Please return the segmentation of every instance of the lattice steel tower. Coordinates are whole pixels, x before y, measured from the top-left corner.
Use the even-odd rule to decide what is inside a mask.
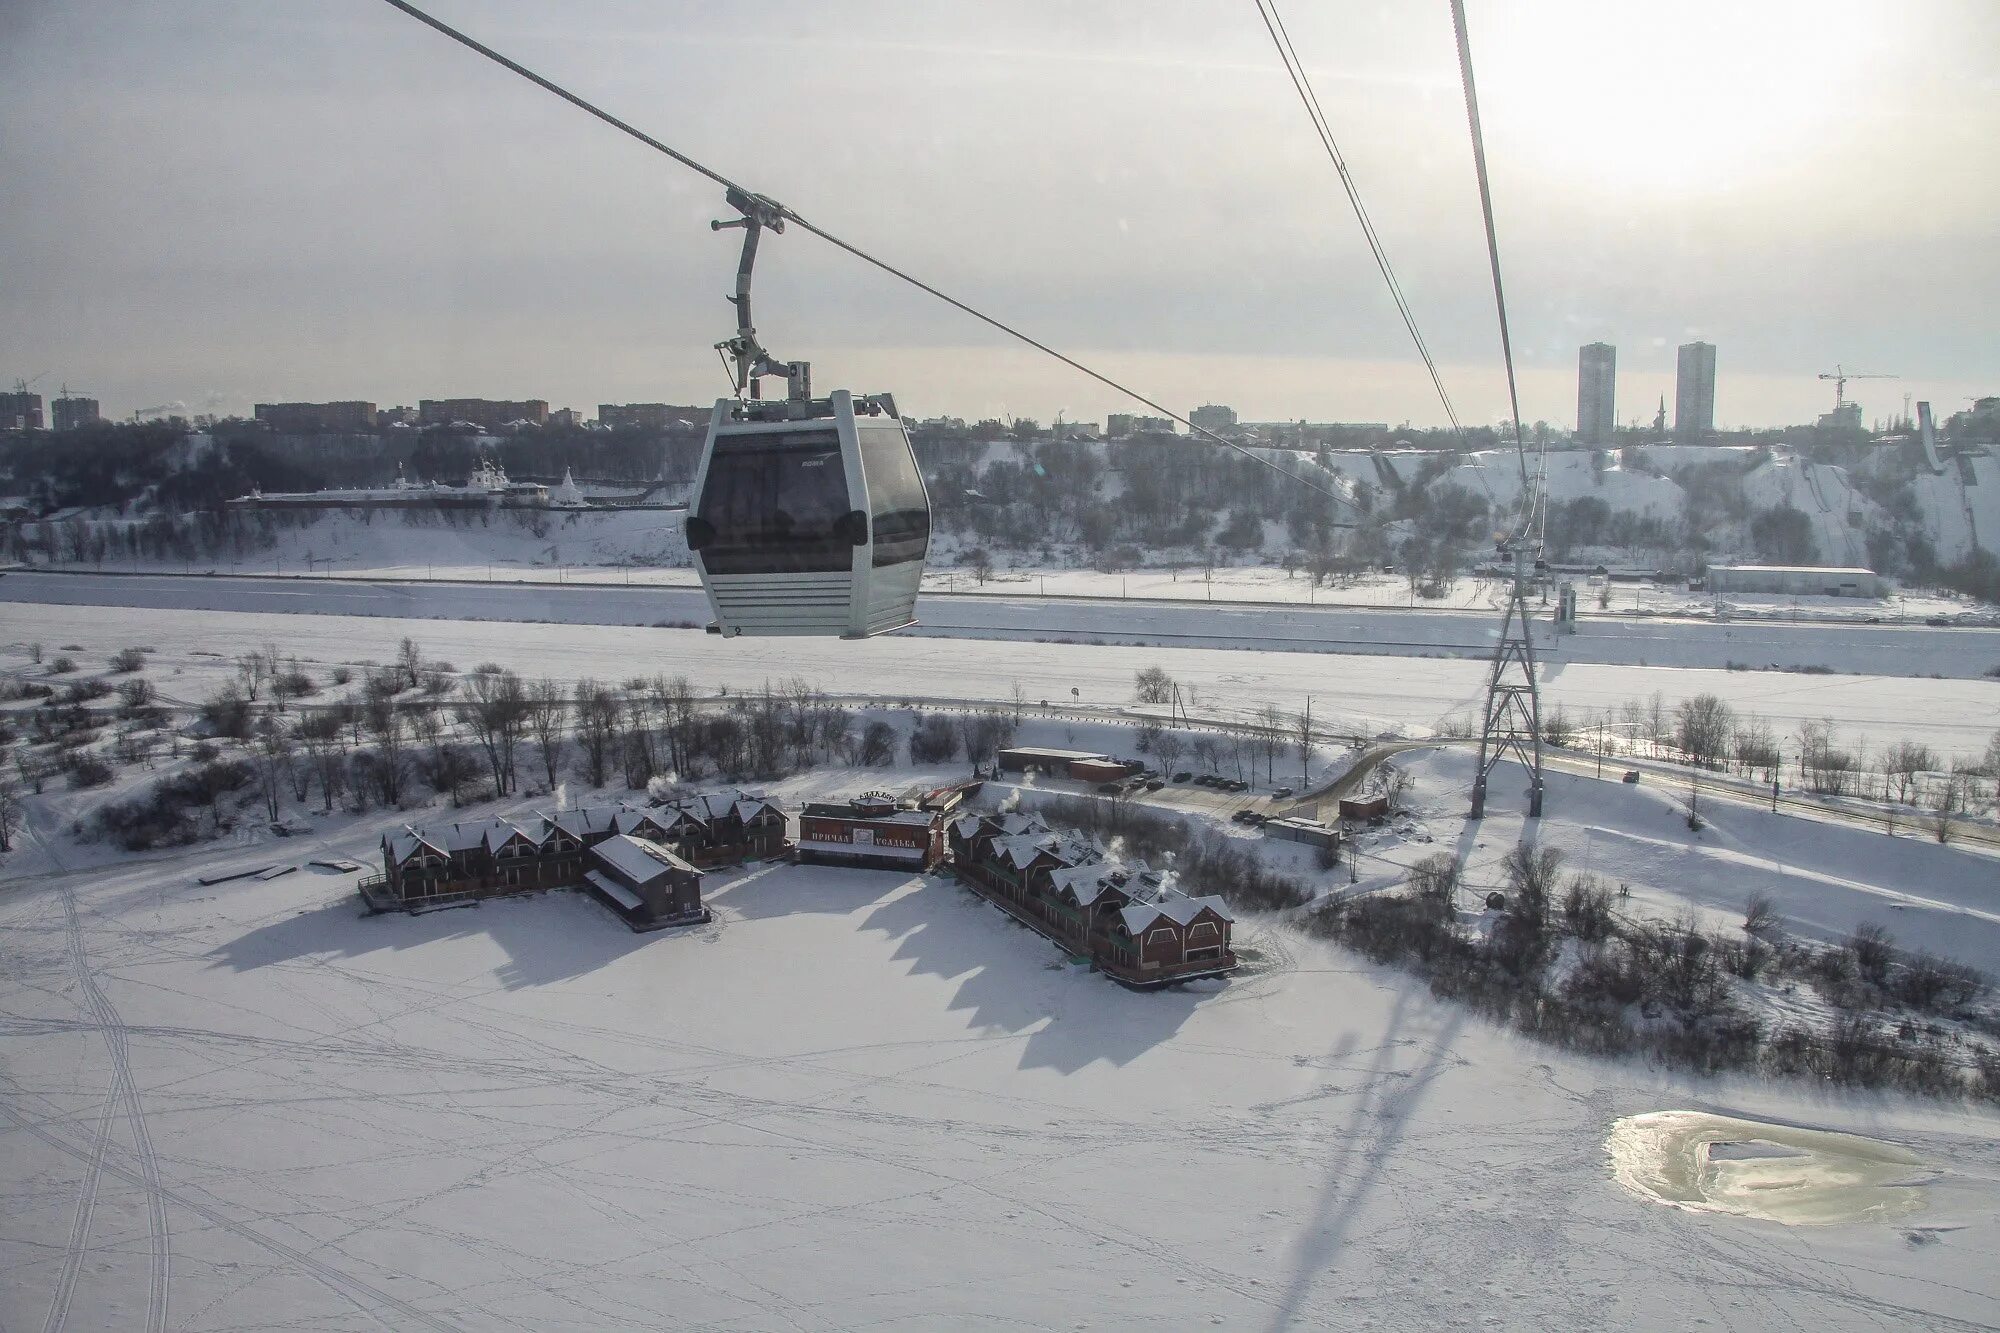
[[[1517,759],[1530,774],[1528,817],[1541,817],[1544,788],[1538,681],[1527,599],[1532,548],[1524,538],[1504,543],[1503,550],[1513,558],[1513,575],[1509,599],[1489,675],[1481,735],[1479,765],[1472,792],[1470,818],[1483,818],[1489,780],[1496,765],[1510,756]]]

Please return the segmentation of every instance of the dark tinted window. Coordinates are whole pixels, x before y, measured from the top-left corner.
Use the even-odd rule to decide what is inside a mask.
[[[927,549],[930,524],[928,505],[907,438],[901,428],[861,424],[857,430],[863,469],[870,495],[873,526],[873,564],[878,567],[922,559]]]
[[[848,497],[837,432],[826,429],[792,433],[718,437],[697,514],[714,527],[715,536],[701,555],[710,573],[829,572],[852,568],[853,545],[835,534],[835,523],[853,508]]]

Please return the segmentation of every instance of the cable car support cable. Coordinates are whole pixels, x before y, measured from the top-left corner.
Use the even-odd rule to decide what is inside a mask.
[[[764,225],[785,222],[900,280],[1173,421],[1213,443],[1227,447],[1300,485],[1345,505],[1353,504],[1349,496],[1318,484],[1160,404],[1153,399],[991,315],[976,308],[805,219],[789,207],[758,194],[404,0],[384,0],[389,5],[725,188],[733,206],[745,207],[738,199],[754,204]],[[784,374],[779,364],[765,359],[763,374]],[[754,362],[763,349],[746,350]],[[1352,526],[1337,520],[1333,526]]]
[[[1463,441],[1463,427],[1373,223],[1298,56],[1274,0],[1255,0],[1260,14],[1317,135],[1338,176],[1378,268],[1387,285],[1394,304],[1424,364],[1455,435]]]

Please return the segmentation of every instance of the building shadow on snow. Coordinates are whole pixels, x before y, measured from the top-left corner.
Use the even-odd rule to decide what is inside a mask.
[[[945,881],[927,880],[920,889],[886,899],[861,924],[897,941],[893,959],[907,966],[911,975],[929,975],[957,985],[948,1007],[987,1031],[1027,1033],[1019,1067],[1073,1072],[1099,1060],[1122,1066],[1174,1036],[1209,989],[1175,989],[1146,993],[1132,992],[1070,958],[1054,944],[970,892]]]
[[[773,863],[749,867],[739,872],[709,872],[704,880],[703,901],[722,915],[749,921],[816,913],[840,915],[854,914],[896,892],[915,878],[909,872],[840,868],[824,874],[808,873],[816,868]]]
[[[534,988],[586,975],[640,948],[668,945],[678,932],[637,935],[595,901],[582,893],[555,891],[528,897],[490,899],[473,906],[411,916],[393,913],[370,917],[356,900],[346,896],[248,931],[218,946],[211,954],[212,965],[242,972],[305,958],[345,960],[424,947],[476,935],[496,943],[507,957],[493,972],[496,983],[508,990]]]

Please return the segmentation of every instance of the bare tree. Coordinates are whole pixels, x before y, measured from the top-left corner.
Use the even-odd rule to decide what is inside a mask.
[[[1914,799],[1918,774],[1938,769],[1939,763],[1935,752],[1923,744],[1906,740],[1900,740],[1890,744],[1884,751],[1883,762],[1885,781],[1893,781],[1896,800],[1908,805]]]
[[[543,678],[528,688],[525,697],[527,734],[535,746],[543,768],[548,789],[554,791],[568,742],[566,727],[569,709],[569,701],[561,685],[553,679]]]
[[[393,807],[400,804],[408,761],[405,716],[389,698],[375,697],[368,700],[362,711],[364,727],[376,747],[370,773],[382,804]]]
[[[1734,713],[1728,704],[1715,695],[1704,693],[1684,700],[1676,707],[1674,742],[1686,761],[1700,768],[1720,768],[1735,727]]]
[[[1161,667],[1151,666],[1135,672],[1135,698],[1137,702],[1155,704],[1171,702],[1174,681]]]
[[[618,698],[608,687],[597,681],[585,679],[579,681],[574,689],[575,715],[575,736],[585,760],[586,775],[591,786],[602,787],[608,777],[611,748],[618,731],[620,706]]]
[[[469,727],[489,761],[496,796],[505,796],[517,787],[516,752],[531,709],[521,677],[510,671],[475,670],[461,685],[462,700],[454,711],[459,721]]]
[[[417,642],[411,637],[401,638],[398,650],[397,664],[407,682],[406,688],[416,689],[422,684],[423,670],[422,651]]]
[[[13,779],[0,774],[0,853],[11,852],[13,836],[20,826],[23,814],[21,806],[21,790],[19,784]]]
[[[1301,766],[1301,790],[1309,785],[1309,769],[1313,745],[1313,730],[1309,711],[1293,715],[1292,719],[1293,737]]]
[[[686,675],[667,676],[655,676],[651,686],[653,703],[661,725],[666,748],[665,760],[669,770],[676,775],[687,775],[693,763],[692,748],[698,712],[693,685]]]
[[[254,649],[235,658],[237,678],[243,693],[253,703],[269,674],[272,665],[261,650]]]
[[[1948,844],[1955,832],[1954,818],[1965,806],[1966,775],[1955,762],[1950,770],[1932,782],[1930,806],[1932,814],[1932,830],[1938,844]]]
[[[1449,918],[1454,914],[1457,893],[1461,880],[1461,868],[1457,859],[1448,853],[1439,852],[1414,863],[1409,869],[1406,881],[1413,897],[1437,916]]]
[[[343,786],[346,770],[345,720],[333,709],[307,712],[300,720],[298,731],[311,770],[321,784],[324,812],[331,812]]]
[[[1203,734],[1195,737],[1192,743],[1192,752],[1196,762],[1202,765],[1212,774],[1219,772],[1221,757],[1221,747],[1216,737],[1209,734]]]
[[[289,727],[276,715],[267,713],[259,719],[255,731],[255,748],[259,789],[264,799],[268,818],[275,822],[279,816],[282,792],[290,782],[295,759],[296,747]]]
[[[36,795],[42,794],[48,780],[56,771],[55,765],[44,756],[33,752],[24,739],[16,749],[14,756],[14,763],[21,780]]]
[[[1280,752],[1286,748],[1290,724],[1286,714],[1274,704],[1267,704],[1258,712],[1259,730],[1256,736],[1257,749],[1264,759],[1267,781],[1275,783],[1275,761]]]
[[[1181,757],[1186,751],[1186,742],[1179,732],[1163,731],[1153,744],[1153,753],[1158,758],[1162,771],[1171,774]]]

